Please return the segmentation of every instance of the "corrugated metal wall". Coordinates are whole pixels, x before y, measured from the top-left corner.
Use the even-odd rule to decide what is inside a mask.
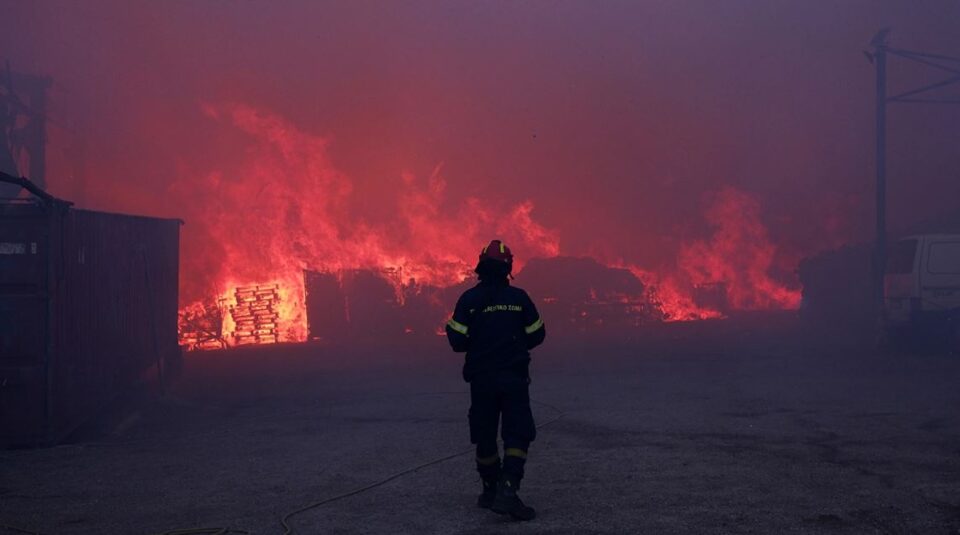
[[[31,445],[44,440],[47,409],[46,401],[47,379],[46,375],[48,306],[49,229],[50,219],[43,206],[8,203],[0,203],[0,445]]]
[[[50,443],[63,437],[114,397],[138,382],[149,368],[178,354],[177,315],[179,221],[104,213],[50,206],[21,206],[0,210],[0,243],[25,243],[26,255],[0,255],[0,399],[0,444]],[[3,380],[16,376],[17,387],[6,388]],[[10,334],[20,331],[40,333],[40,338]]]

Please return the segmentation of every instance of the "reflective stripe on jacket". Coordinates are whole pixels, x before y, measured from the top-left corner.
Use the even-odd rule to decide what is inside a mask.
[[[454,351],[467,353],[464,368],[464,379],[469,381],[478,374],[501,369],[511,368],[526,372],[529,361],[529,350],[542,343],[545,337],[545,326],[533,302],[524,290],[503,283],[481,283],[466,291],[457,302],[453,315],[446,325],[446,334]]]

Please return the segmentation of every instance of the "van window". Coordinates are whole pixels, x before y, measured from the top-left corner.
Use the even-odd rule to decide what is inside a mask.
[[[891,274],[907,274],[913,271],[918,239],[905,239],[894,243],[890,249],[887,258],[886,273]]]
[[[928,264],[928,272],[935,274],[960,274],[960,242],[933,242],[929,249]]]

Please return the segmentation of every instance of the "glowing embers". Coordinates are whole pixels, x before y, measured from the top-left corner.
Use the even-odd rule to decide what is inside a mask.
[[[220,349],[239,345],[302,342],[306,340],[306,312],[304,308],[304,289],[302,276],[278,277],[266,283],[239,283],[232,281],[226,283],[218,298],[212,298],[186,306],[180,311],[179,332],[181,346],[188,350]]]
[[[230,334],[235,345],[275,343],[279,341],[279,329],[280,315],[278,306],[280,302],[280,289],[278,284],[241,287],[236,288],[234,295],[236,304],[229,307],[234,329]]]
[[[224,299],[210,299],[205,301],[197,302],[181,309],[178,322],[180,345],[189,350],[206,349],[224,349],[227,345],[222,333]]]

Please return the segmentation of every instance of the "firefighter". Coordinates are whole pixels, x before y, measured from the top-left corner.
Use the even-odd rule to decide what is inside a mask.
[[[466,352],[462,378],[470,384],[471,404],[468,415],[471,441],[476,447],[476,466],[482,481],[482,492],[478,499],[478,506],[521,520],[533,520],[536,511],[522,502],[517,493],[523,475],[529,445],[535,439],[536,431],[529,400],[529,350],[542,343],[545,337],[545,327],[533,302],[524,290],[510,285],[513,257],[510,249],[499,240],[494,240],[482,250],[475,271],[480,282],[461,296],[446,327],[446,334],[454,352]],[[504,449],[502,465],[497,444],[499,426]]]

